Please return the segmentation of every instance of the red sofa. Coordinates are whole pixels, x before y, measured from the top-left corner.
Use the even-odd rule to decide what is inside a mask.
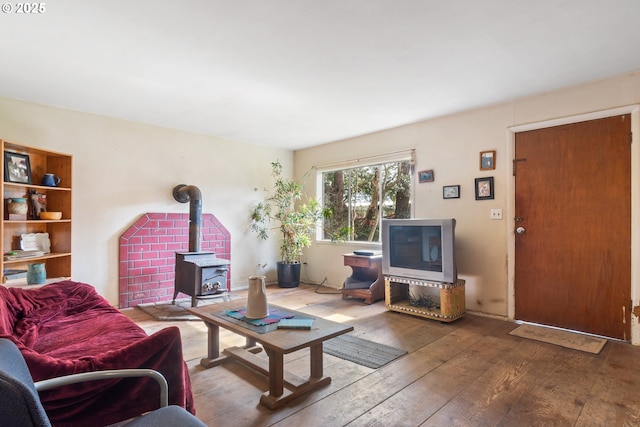
[[[24,356],[35,381],[76,373],[109,369],[136,368],[156,369],[166,377],[169,387],[169,404],[180,405],[195,414],[188,369],[183,359],[180,333],[178,327],[168,327],[149,336],[138,326],[105,300],[88,284],[70,281],[62,281],[34,289],[0,287],[0,336],[14,341]],[[159,407],[158,387],[151,379],[126,378],[117,380],[99,381],[64,387],[41,393],[41,399],[53,425],[69,426],[107,425],[131,418]]]

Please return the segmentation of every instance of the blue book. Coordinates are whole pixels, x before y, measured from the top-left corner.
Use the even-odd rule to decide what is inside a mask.
[[[308,330],[312,328],[313,319],[293,318],[287,319],[281,319],[278,324],[278,329],[303,329]]]

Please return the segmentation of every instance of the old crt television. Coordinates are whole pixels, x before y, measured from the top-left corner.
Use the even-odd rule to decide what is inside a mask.
[[[457,282],[457,273],[454,247],[455,243],[455,231],[456,219],[451,218],[447,219],[382,219],[382,248],[383,252],[382,269],[384,275],[411,278],[436,282],[453,283]]]

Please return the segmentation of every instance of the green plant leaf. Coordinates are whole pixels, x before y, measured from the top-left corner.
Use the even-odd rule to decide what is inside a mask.
[[[281,261],[288,263],[299,262],[303,249],[312,245],[312,238],[319,221],[329,213],[323,211],[318,201],[313,198],[305,199],[303,204],[304,192],[304,185],[294,180],[287,180],[282,177],[282,166],[279,161],[271,162],[272,168],[272,176],[274,180],[272,191],[266,195],[264,200],[256,205],[251,212],[251,224],[250,229],[263,239],[267,239],[270,231],[278,230],[282,235],[282,242],[280,248]]]

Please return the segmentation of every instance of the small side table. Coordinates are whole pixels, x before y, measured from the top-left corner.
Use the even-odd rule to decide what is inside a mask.
[[[346,300],[350,297],[359,298],[363,298],[365,304],[371,304],[379,300],[384,299],[385,295],[384,278],[382,272],[382,255],[356,255],[351,253],[343,255],[345,266],[350,266],[352,270],[352,275],[347,280],[342,289],[342,299]],[[351,280],[352,284],[346,284]]]

